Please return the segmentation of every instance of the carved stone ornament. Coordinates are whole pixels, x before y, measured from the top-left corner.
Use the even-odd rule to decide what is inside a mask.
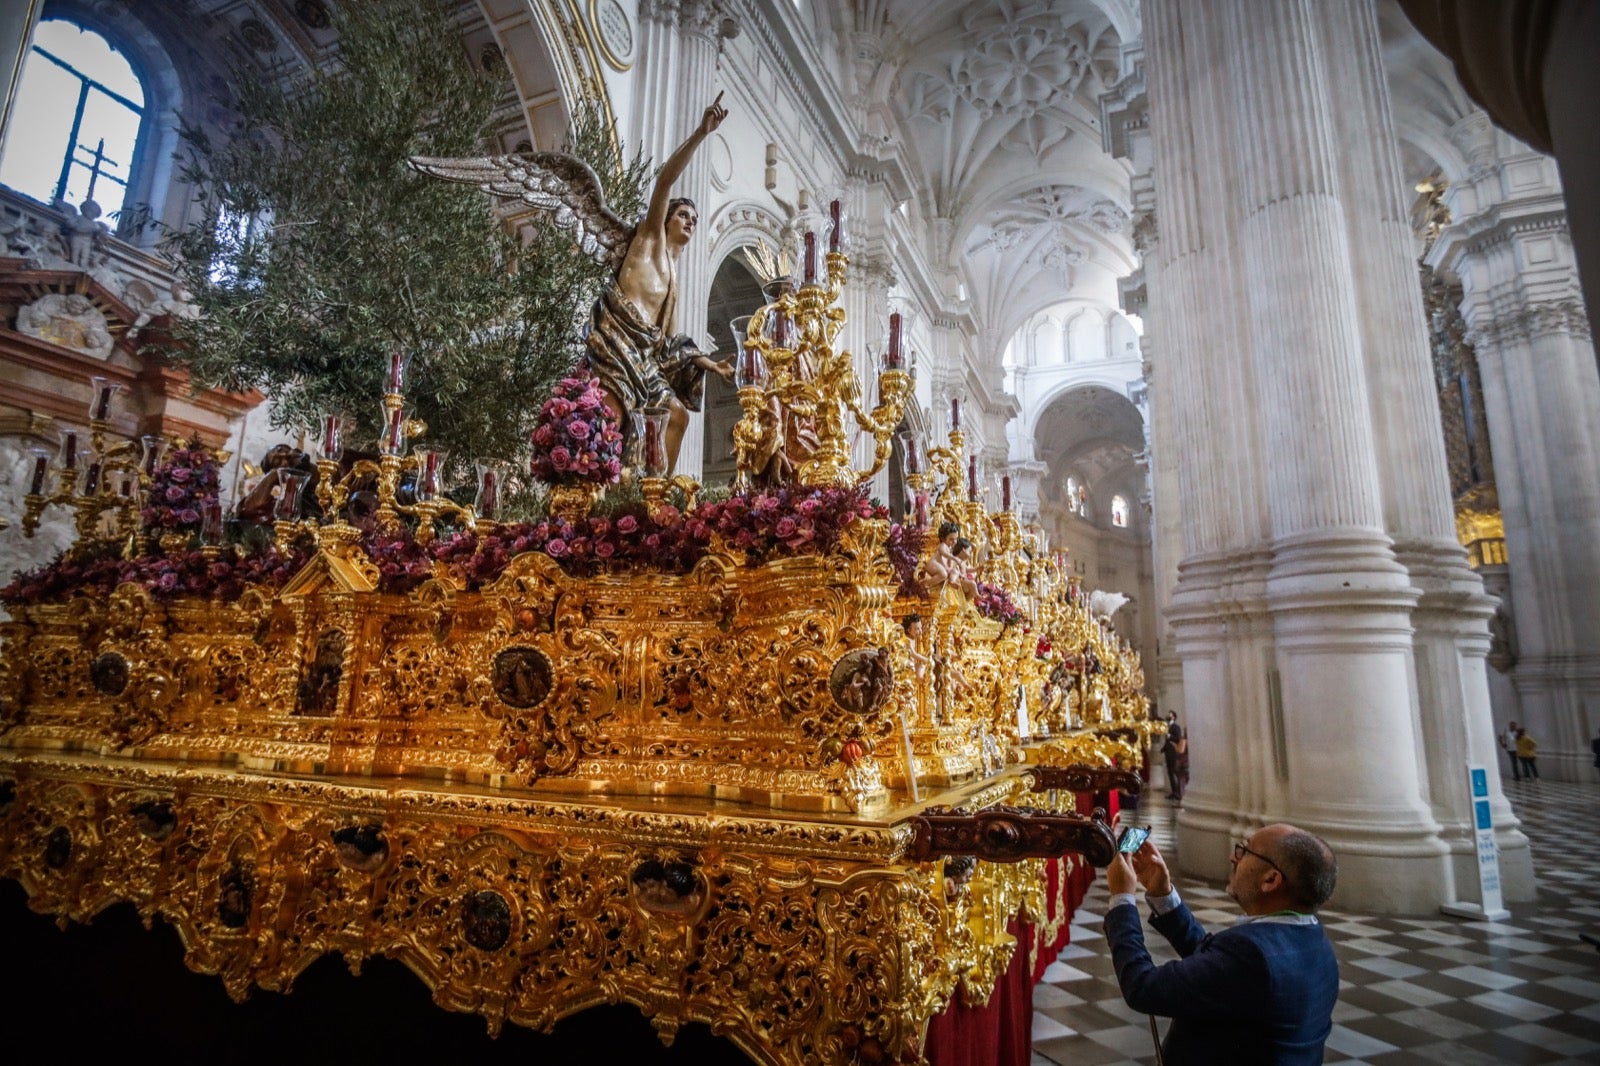
[[[106,360],[111,354],[114,344],[106,315],[85,295],[73,293],[50,293],[21,308],[17,317],[17,332],[85,353]]]

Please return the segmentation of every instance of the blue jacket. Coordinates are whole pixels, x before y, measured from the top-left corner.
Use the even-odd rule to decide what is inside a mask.
[[[1146,950],[1137,907],[1123,904],[1109,908],[1104,924],[1121,990],[1132,1009],[1174,1019],[1163,1045],[1166,1066],[1218,1063],[1293,1066],[1321,1064],[1339,986],[1338,965],[1331,945],[1320,923],[1290,924],[1261,919],[1209,935],[1184,905],[1150,920],[1176,950],[1181,958],[1157,967]]]

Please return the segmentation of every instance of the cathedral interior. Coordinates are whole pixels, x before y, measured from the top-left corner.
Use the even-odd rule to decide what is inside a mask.
[[[398,592],[338,534],[268,526],[316,542],[271,593],[246,584],[203,608],[110,584],[69,599],[8,600],[0,634],[0,932],[22,984],[0,1016],[63,1047],[308,1058],[587,1054],[642,1061],[970,1061],[937,1044],[955,1010],[998,1010],[1007,967],[1022,971],[1023,1062],[1151,1063],[1147,1034],[1084,991],[1106,976],[1091,867],[1118,798],[1151,815],[1188,888],[1217,897],[1231,842],[1275,821],[1308,827],[1338,851],[1341,962],[1425,992],[1349,996],[1328,1061],[1426,1062],[1474,1040],[1467,1004],[1527,1030],[1450,1062],[1578,1062],[1600,1053],[1600,980],[1567,931],[1600,928],[1600,903],[1555,831],[1600,811],[1600,388],[1590,323],[1600,272],[1600,183],[1591,124],[1600,15],[1581,4],[1206,0],[395,0],[444,10],[439,50],[497,85],[479,156],[564,152],[585,115],[652,174],[693,141],[672,189],[699,213],[671,279],[676,329],[715,361],[760,352],[858,428],[816,421],[794,478],[863,492],[830,570],[806,554],[741,568],[714,560],[662,576],[513,560],[503,577],[451,584],[439,563]],[[172,234],[271,227],[272,214],[220,215],[193,170],[194,144],[244,139],[239,78],[290,88],[341,72],[345,0],[20,0],[0,15],[0,580],[43,571],[95,536],[120,549],[154,469],[149,440],[189,441],[226,512],[240,514],[278,446],[306,459],[319,426],[286,422],[274,390],[209,382],[153,347],[205,315],[173,254]],[[644,474],[688,516],[700,487],[748,486],[764,404],[741,373],[707,373],[669,470]],[[1028,625],[993,614],[953,576],[912,611],[877,558],[892,528],[921,526],[924,575],[939,567],[940,518],[984,530],[978,586],[1015,596]],[[958,811],[1030,803],[1059,850],[989,856],[954,875],[941,802]],[[420,489],[429,461],[388,450],[368,464],[377,479],[416,471],[406,511],[428,528],[468,509]],[[158,671],[182,676],[212,632],[239,658],[203,708]],[[1189,788],[1174,802],[1153,730],[1173,712],[1191,741]],[[1451,935],[1473,959],[1370,951],[1376,932]],[[817,341],[827,372],[791,368],[780,310]],[[546,226],[531,197],[492,200],[506,230]],[[104,484],[104,504],[72,503],[75,448]],[[1540,783],[1510,780],[1519,725],[1537,745]],[[583,893],[609,878],[639,914],[627,925]],[[790,942],[761,923],[762,907],[806,910]],[[1493,951],[1495,913],[1522,927],[1519,951]],[[486,455],[457,455],[473,478],[483,538]],[[402,420],[398,360],[379,410]],[[768,430],[807,418],[773,398]],[[467,949],[439,931],[465,906]],[[315,910],[318,936],[288,934]]]

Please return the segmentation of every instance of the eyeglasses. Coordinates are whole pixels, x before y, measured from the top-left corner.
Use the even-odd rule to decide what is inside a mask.
[[[1281,868],[1269,858],[1262,854],[1253,850],[1244,842],[1237,842],[1233,845],[1232,860],[1235,865],[1247,854],[1257,857],[1271,867],[1287,880],[1287,876]]]

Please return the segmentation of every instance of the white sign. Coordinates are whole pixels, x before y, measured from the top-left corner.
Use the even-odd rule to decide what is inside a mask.
[[[1469,788],[1476,847],[1476,854],[1481,903],[1458,903],[1445,905],[1441,909],[1444,913],[1487,920],[1501,920],[1510,917],[1510,913],[1504,908],[1497,846],[1492,822],[1487,769],[1481,765],[1468,765]]]

